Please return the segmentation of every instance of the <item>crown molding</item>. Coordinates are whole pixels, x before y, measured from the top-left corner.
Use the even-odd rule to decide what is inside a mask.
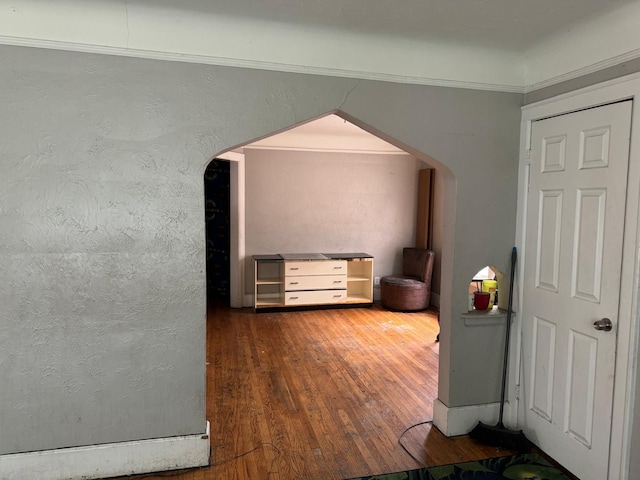
[[[399,155],[410,156],[412,155],[404,151],[396,150],[369,150],[359,149],[337,148],[304,147],[298,146],[273,146],[252,145],[248,146],[244,146],[242,150],[264,150],[287,151],[313,152],[328,153],[366,154],[369,155]]]
[[[239,58],[189,54],[88,44],[0,35],[0,44],[16,46],[126,57],[176,62],[190,63],[294,73],[369,80],[396,83],[421,85],[512,93],[525,94],[584,76],[640,58],[640,48],[545,80],[524,86],[466,81],[418,76],[398,75],[379,72],[345,69],[251,60]]]
[[[377,72],[282,63],[251,60],[239,58],[210,56],[139,49],[39,39],[7,36],[0,35],[0,44],[16,46],[77,52],[167,61],[212,65],[293,73],[369,80],[396,83],[503,92],[525,94],[525,88],[518,85],[496,84],[417,76],[399,75]]]
[[[555,85],[591,74],[595,73],[599,71],[619,65],[625,62],[635,60],[640,58],[640,47],[624,54],[618,55],[573,71],[544,80],[524,87],[524,93],[528,93]]]

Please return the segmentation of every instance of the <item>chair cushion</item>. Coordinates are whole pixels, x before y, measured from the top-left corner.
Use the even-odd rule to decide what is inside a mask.
[[[391,285],[398,286],[402,286],[408,288],[415,288],[420,289],[424,288],[425,283],[421,281],[417,278],[397,276],[385,276],[381,278],[381,283],[385,283]]]

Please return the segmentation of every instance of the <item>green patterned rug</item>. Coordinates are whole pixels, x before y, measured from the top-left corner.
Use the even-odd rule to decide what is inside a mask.
[[[424,468],[408,471],[379,475],[360,477],[352,480],[506,480],[570,480],[567,476],[553,466],[541,456],[535,453],[527,453],[518,455],[440,466]]]

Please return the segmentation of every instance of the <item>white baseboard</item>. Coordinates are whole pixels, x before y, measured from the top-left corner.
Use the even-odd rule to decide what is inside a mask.
[[[209,465],[210,451],[209,422],[207,422],[206,433],[201,434],[154,439],[78,447],[14,454],[0,455],[0,475],[3,480],[67,480],[94,479],[204,466]]]
[[[433,417],[434,425],[446,436],[452,436],[468,434],[480,421],[487,424],[493,424],[497,423],[499,412],[499,403],[476,405],[449,408],[438,399],[435,399],[433,407]]]
[[[252,294],[245,294],[243,297],[243,307],[253,307],[254,305],[254,295]]]

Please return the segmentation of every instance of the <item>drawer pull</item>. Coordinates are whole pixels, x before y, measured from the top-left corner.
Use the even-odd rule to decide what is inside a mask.
[[[332,268],[337,269],[341,269],[344,267],[340,266],[335,266]]]
[[[299,267],[290,267],[290,270],[299,270]]]
[[[339,284],[343,282],[341,280],[337,280],[332,282],[335,284]]]
[[[291,299],[294,300],[300,298],[297,296],[288,297]]]
[[[289,282],[290,285],[295,285],[299,284],[299,282]]]
[[[333,295],[334,298],[340,298],[343,296],[339,294],[336,295]]]

